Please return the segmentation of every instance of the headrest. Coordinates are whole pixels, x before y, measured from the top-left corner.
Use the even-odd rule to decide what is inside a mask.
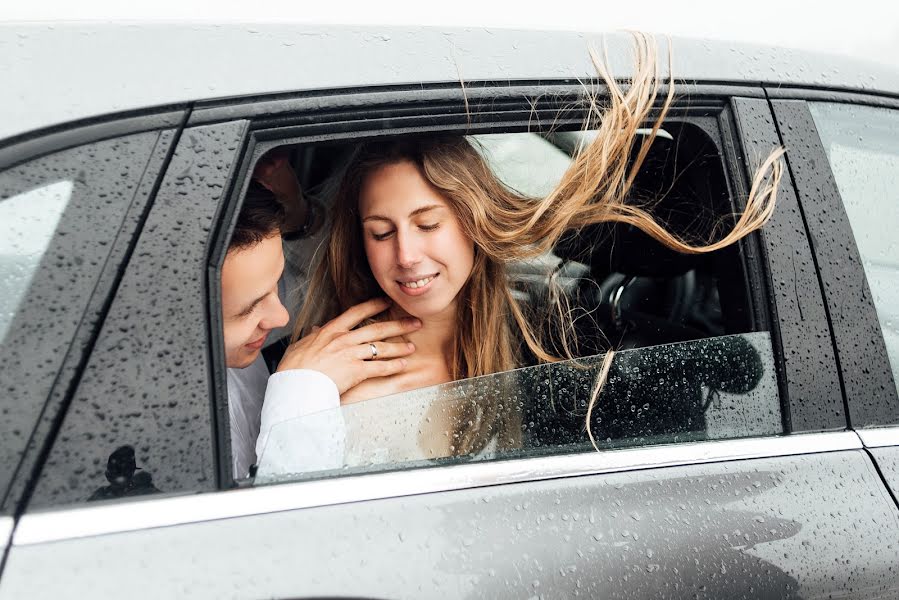
[[[664,246],[633,226],[627,225],[616,225],[606,231],[606,238],[599,243],[592,246],[593,250],[590,254],[589,264],[592,272],[616,272],[634,276],[669,278],[679,276],[696,267],[697,256],[679,253]]]

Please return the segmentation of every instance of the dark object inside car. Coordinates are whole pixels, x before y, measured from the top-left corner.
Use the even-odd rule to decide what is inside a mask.
[[[610,349],[622,350],[749,331],[752,324],[747,321],[745,280],[738,248],[734,247],[707,255],[686,255],[667,248],[631,225],[616,224],[589,227],[569,235],[560,242],[554,252],[564,259],[588,265],[590,276],[583,279],[574,302],[588,318],[578,319],[578,337],[583,354],[595,354]],[[707,134],[693,124],[669,125],[654,142],[634,182],[629,201],[648,210],[672,232],[685,241],[697,244],[706,243],[730,225],[726,217],[734,212],[719,152]]]

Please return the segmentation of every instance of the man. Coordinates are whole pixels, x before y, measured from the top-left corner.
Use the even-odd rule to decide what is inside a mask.
[[[288,324],[289,316],[278,295],[278,284],[284,268],[280,233],[285,211],[273,198],[259,193],[248,193],[238,219],[222,269],[221,278],[222,319],[226,362],[233,469],[235,478],[245,477],[256,460],[254,448],[260,425],[260,416],[269,373],[261,354],[270,331]]]

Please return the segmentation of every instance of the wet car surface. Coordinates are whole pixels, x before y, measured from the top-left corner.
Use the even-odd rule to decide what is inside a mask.
[[[0,541],[4,544],[0,598],[133,597],[691,597],[878,598],[899,595],[899,400],[895,380],[895,247],[884,239],[895,227],[899,129],[899,75],[883,68],[781,50],[675,40],[679,97],[644,188],[678,160],[670,201],[738,208],[760,159],[775,146],[785,146],[789,175],[781,180],[776,215],[761,233],[707,261],[679,262],[621,231],[611,245],[592,237],[586,259],[577,244],[556,250],[561,275],[574,290],[586,278],[601,292],[586,295],[623,351],[599,410],[589,416],[599,452],[586,434],[584,365],[542,365],[340,410],[358,440],[347,461],[334,470],[269,474],[263,455],[255,479],[233,480],[217,282],[228,238],[254,163],[269,149],[288,146],[313,167],[365,137],[446,132],[540,137],[541,150],[563,158],[582,115],[559,113],[584,92],[577,79],[591,76],[586,36],[562,33],[265,27],[73,27],[0,30],[0,73],[14,74],[45,45],[71,51],[71,60],[124,60],[165,33],[172,44],[134,59],[131,86],[118,85],[89,68],[81,81],[46,56],[28,81],[15,77],[0,138],[0,222],[10,231],[0,253],[1,317]],[[516,450],[451,459],[416,447],[401,453],[394,440],[411,439],[442,406],[503,393],[524,440]],[[509,164],[533,138],[513,137],[508,155],[493,146],[494,168],[527,179],[529,169]],[[522,297],[538,298],[542,279],[538,264],[515,271]],[[628,75],[628,38],[611,37],[611,64],[618,75]],[[247,67],[273,54],[295,67],[282,77]],[[189,65],[176,60],[180,47],[207,39],[209,51]]]

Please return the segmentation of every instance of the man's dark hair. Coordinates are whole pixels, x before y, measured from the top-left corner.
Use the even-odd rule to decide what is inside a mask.
[[[284,224],[285,216],[285,211],[272,192],[254,181],[250,185],[245,197],[238,219],[229,244],[229,251],[253,246],[276,233],[280,232]]]

